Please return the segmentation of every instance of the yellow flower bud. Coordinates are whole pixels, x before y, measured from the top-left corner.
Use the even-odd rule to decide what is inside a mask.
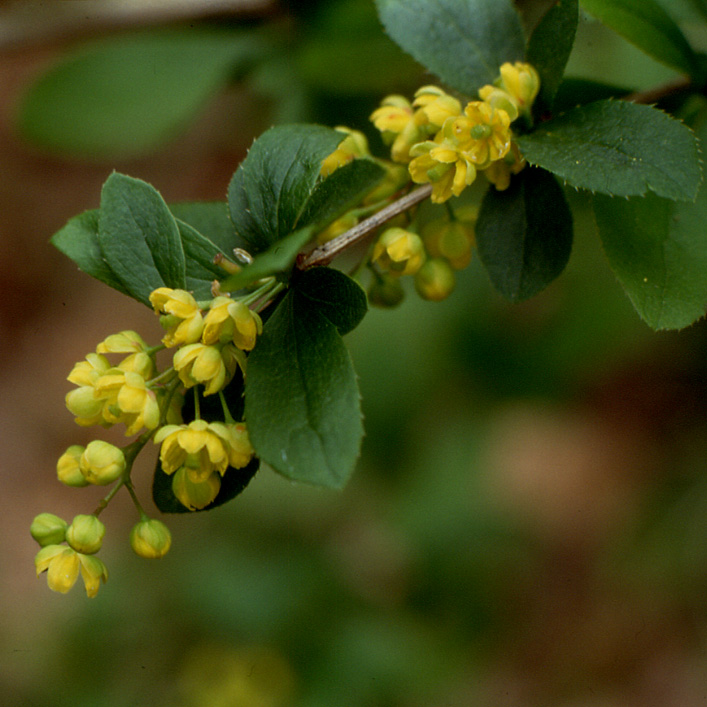
[[[464,269],[469,263],[472,256],[472,246],[474,242],[474,232],[472,223],[457,220],[453,221],[437,220],[425,225],[422,231],[423,239],[428,254],[434,258],[445,258],[454,269]]]
[[[172,490],[177,499],[186,507],[190,510],[199,510],[209,505],[217,497],[221,484],[221,479],[218,473],[214,472],[209,475],[205,480],[200,481],[196,481],[192,479],[186,467],[181,467],[174,475],[172,483]]]
[[[171,534],[167,526],[158,520],[154,519],[146,519],[135,524],[132,529],[130,535],[130,541],[133,551],[139,556],[146,559],[157,559],[162,557],[169,551],[171,544]]]
[[[506,61],[500,68],[500,78],[495,82],[498,86],[509,94],[519,106],[521,112],[528,112],[539,91],[540,85],[540,78],[534,67],[528,63],[516,62],[512,64]]]
[[[55,515],[50,513],[43,513],[36,516],[33,520],[30,528],[30,532],[34,540],[42,547],[50,545],[57,545],[61,543],[65,540],[66,532],[68,525],[66,521]]]
[[[425,258],[424,248],[420,237],[416,234],[398,227],[388,228],[381,235],[373,248],[372,261],[376,263],[383,269],[395,276],[413,274],[420,268]]]
[[[126,461],[122,450],[107,442],[100,440],[94,440],[89,443],[81,456],[79,463],[81,472],[90,484],[105,485],[115,481],[124,473],[126,466]]]
[[[455,279],[454,274],[449,264],[446,260],[435,258],[427,261],[415,275],[414,281],[417,292],[424,299],[434,301],[440,301],[445,299],[450,295],[454,288],[455,284]]]
[[[96,351],[98,354],[113,353],[127,353],[142,352],[146,350],[147,345],[140,335],[134,331],[130,330],[126,330],[109,336],[102,342],[98,344]]]
[[[183,384],[188,388],[198,384],[205,385],[204,395],[210,395],[222,390],[234,374],[236,366],[236,360],[229,356],[222,356],[222,349],[217,346],[209,346],[199,343],[195,343],[180,348],[173,357],[173,364]]]
[[[66,539],[70,547],[80,553],[89,555],[97,552],[101,547],[106,530],[105,525],[94,515],[78,515],[73,520],[66,532]]]
[[[321,174],[325,178],[337,169],[352,161],[356,158],[365,157],[370,155],[367,139],[363,133],[343,126],[337,126],[335,130],[346,135],[335,151],[322,161]]]
[[[85,450],[85,447],[78,445],[72,445],[67,450],[59,459],[57,463],[57,477],[60,482],[70,487],[86,487],[89,483],[81,471],[80,466],[80,460],[81,456]]]
[[[203,319],[197,303],[193,296],[184,290],[163,287],[155,290],[151,293],[149,298],[156,313],[162,312],[170,316],[159,321],[168,331],[162,341],[168,347],[194,343],[198,341],[201,336],[203,328]]]

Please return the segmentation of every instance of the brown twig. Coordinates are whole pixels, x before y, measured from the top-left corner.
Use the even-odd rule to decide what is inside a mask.
[[[644,104],[653,104],[666,97],[680,93],[688,89],[692,86],[692,80],[688,77],[682,77],[666,83],[643,91],[635,92],[621,98],[624,100]]]
[[[303,270],[317,266],[327,265],[340,253],[362,240],[373,231],[387,221],[429,197],[432,191],[432,186],[428,184],[418,188],[405,196],[393,202],[376,213],[347,231],[309,253],[298,265],[299,270]]]

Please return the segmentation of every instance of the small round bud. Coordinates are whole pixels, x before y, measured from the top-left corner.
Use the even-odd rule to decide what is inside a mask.
[[[88,481],[81,471],[80,466],[80,459],[85,450],[84,446],[78,445],[71,445],[59,459],[57,463],[57,477],[60,482],[70,487],[84,487],[88,485]]]
[[[51,513],[43,513],[36,516],[32,522],[30,532],[34,540],[42,547],[62,543],[65,539],[68,525],[66,521]]]
[[[73,520],[66,532],[66,539],[70,547],[76,551],[83,554],[94,554],[101,548],[102,542],[106,529],[103,523],[94,515],[78,515]]]
[[[372,257],[372,261],[376,263],[384,270],[395,276],[414,274],[420,268],[426,257],[422,241],[417,234],[398,227],[392,227],[383,232],[374,246]]]
[[[403,301],[405,294],[404,290],[401,284],[397,279],[386,277],[382,279],[374,281],[368,291],[368,300],[371,305],[383,308],[392,308],[397,306]]]
[[[450,295],[454,288],[455,284],[455,276],[448,262],[442,259],[431,259],[426,262],[416,274],[414,280],[416,289],[419,295],[424,299],[434,301],[440,301],[445,299]]]
[[[89,483],[97,485],[106,485],[115,481],[121,476],[126,467],[125,457],[121,449],[107,442],[100,440],[94,440],[88,444],[80,459],[80,470]]]
[[[163,557],[169,550],[171,545],[171,534],[167,526],[159,520],[151,519],[138,522],[134,525],[130,534],[130,541],[133,551],[139,556],[146,559],[155,559]]]

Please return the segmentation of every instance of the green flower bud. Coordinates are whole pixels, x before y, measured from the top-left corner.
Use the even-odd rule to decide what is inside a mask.
[[[374,246],[371,260],[376,263],[384,270],[394,275],[406,275],[413,274],[420,268],[426,257],[422,241],[416,233],[397,227],[392,227],[383,232]]]
[[[124,455],[121,449],[107,442],[100,440],[90,442],[81,456],[79,464],[81,472],[88,482],[97,485],[107,485],[118,479],[127,467]]]
[[[82,445],[71,445],[59,459],[57,463],[57,477],[60,482],[70,487],[84,487],[90,484],[81,471],[80,466],[80,459],[85,449]]]
[[[163,557],[168,551],[171,545],[171,534],[167,526],[159,520],[151,519],[138,522],[133,527],[130,534],[130,541],[132,549],[137,555],[146,559],[155,559]]]
[[[391,277],[387,277],[373,282],[368,291],[368,300],[371,305],[383,308],[392,308],[397,306],[403,301],[405,294],[404,290],[399,280]]]
[[[426,262],[416,274],[414,280],[415,286],[418,293],[423,299],[434,301],[439,301],[443,300],[450,295],[454,288],[455,284],[455,277],[453,271],[447,261],[442,259],[431,259]]]
[[[102,542],[106,529],[103,523],[95,515],[78,515],[73,520],[66,533],[66,539],[70,547],[80,553],[88,555],[93,554],[101,548]]]
[[[43,513],[36,516],[33,521],[30,528],[30,532],[34,540],[42,547],[61,543],[65,540],[66,532],[68,526],[67,522],[55,515],[50,513]]]

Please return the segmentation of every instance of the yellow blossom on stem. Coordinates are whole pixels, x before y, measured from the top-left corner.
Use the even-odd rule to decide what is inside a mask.
[[[526,161],[520,153],[519,149],[515,142],[512,142],[510,151],[506,154],[504,158],[492,163],[484,172],[485,177],[500,191],[507,189],[510,184],[511,175],[519,173],[526,165]]]
[[[184,506],[190,510],[199,510],[207,506],[214,501],[219,492],[221,485],[221,477],[215,472],[211,473],[208,477],[202,480],[193,480],[189,474],[187,469],[182,467],[175,474],[172,481],[172,489],[175,496]]]
[[[210,346],[200,343],[195,343],[180,348],[173,357],[173,365],[185,387],[189,388],[202,383],[205,387],[204,395],[211,395],[223,389],[235,372],[237,360],[228,349],[233,347],[228,344],[222,347],[216,346]]]
[[[228,297],[221,296],[214,299],[211,303],[210,308],[204,319],[204,328],[202,336],[202,343],[209,345],[231,341],[241,350],[249,351],[254,348],[257,336],[262,333],[262,321],[259,315],[241,301],[235,301]]]
[[[336,126],[335,131],[346,134],[346,136],[339,144],[336,150],[323,160],[320,174],[324,177],[327,177],[337,169],[352,161],[356,158],[364,157],[370,155],[367,139],[364,134],[359,131],[342,126]]]
[[[447,261],[441,258],[434,258],[426,261],[422,267],[415,275],[414,281],[417,292],[424,299],[432,301],[441,301],[447,298],[451,293],[455,286],[455,277],[450,265]]]
[[[449,118],[459,116],[462,111],[460,102],[435,85],[429,85],[416,90],[413,106],[418,109],[415,113],[417,124],[426,125],[430,133],[437,132]]]
[[[203,329],[203,320],[200,309],[193,296],[184,290],[163,287],[155,290],[151,293],[149,299],[156,313],[163,313],[169,316],[162,317],[160,322],[167,331],[162,340],[166,347],[171,347],[198,342]]]
[[[101,581],[107,581],[108,575],[107,570],[102,561],[95,557],[77,552],[73,549],[64,545],[55,544],[46,546],[39,551],[35,558],[35,565],[37,577],[46,571],[48,585],[51,590],[62,593],[66,593],[74,586],[80,573],[82,577],[88,598],[96,597]]]
[[[79,387],[67,393],[65,400],[66,406],[75,416],[76,423],[81,426],[89,426],[97,424],[109,425],[103,416],[103,401],[95,395],[95,385],[100,379],[112,366],[103,355],[92,353],[86,356],[86,360],[76,364],[66,379]]]
[[[414,274],[421,266],[425,258],[424,248],[420,237],[416,234],[398,227],[389,228],[382,233],[374,247],[371,260],[392,275],[397,276]]]
[[[212,422],[209,426],[212,431],[216,432],[226,444],[228,455],[229,465],[234,468],[243,468],[250,462],[254,455],[254,450],[250,442],[248,432],[245,423],[241,422],[235,423],[228,423]]]
[[[229,466],[229,440],[224,438],[223,423],[209,423],[203,420],[195,420],[187,424],[165,426],[159,429],[154,438],[155,444],[161,444],[160,459],[163,471],[167,474],[172,474],[181,468],[187,468],[193,480],[204,481],[214,470],[222,475]]]
[[[484,169],[493,161],[503,158],[510,149],[511,142],[510,117],[504,110],[494,108],[490,105],[482,101],[473,101],[468,103],[464,110],[465,115],[446,124],[444,128],[445,137],[455,142],[468,160],[474,163],[478,169]]]
[[[446,201],[452,196],[459,196],[466,187],[472,184],[476,177],[476,166],[468,157],[451,143],[443,138],[441,131],[438,139],[416,144],[409,152],[413,158],[409,166],[410,175],[413,181],[420,184],[431,183],[432,187],[431,201],[435,203],[442,203]]]

